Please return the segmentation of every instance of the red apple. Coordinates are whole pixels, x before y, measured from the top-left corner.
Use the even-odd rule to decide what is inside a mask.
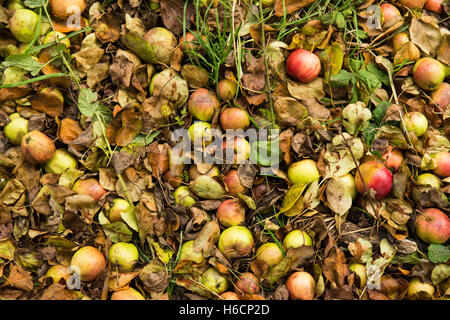
[[[383,15],[383,21],[385,22],[389,21],[393,17],[401,15],[400,11],[394,6],[391,4],[387,3],[383,3],[380,7]]]
[[[415,64],[413,68],[413,78],[416,84],[423,89],[432,91],[438,89],[443,82],[446,76],[446,71],[444,65],[437,60],[429,57],[425,57],[418,60]]]
[[[443,178],[446,178],[450,176],[450,153],[448,152],[439,152],[433,156],[436,162],[436,168],[434,169],[434,173]]]
[[[226,188],[230,194],[235,196],[239,193],[244,193],[247,189],[247,188],[243,186],[240,180],[237,170],[232,170],[228,171],[223,181],[225,185]]]
[[[235,284],[236,289],[235,289],[238,294],[258,294],[260,291],[260,282],[258,278],[253,274],[249,272],[244,272],[246,273],[241,274]]]
[[[430,244],[442,244],[446,242],[450,237],[450,219],[445,213],[438,209],[434,208],[427,208],[421,213],[417,216],[416,221],[416,233],[419,238],[423,241]]]
[[[81,281],[93,281],[98,275],[106,266],[106,261],[104,256],[97,248],[90,246],[86,246],[77,250],[72,257],[70,265],[72,272],[79,273]]]
[[[445,1],[443,0],[427,0],[424,7],[426,10],[433,11],[439,14],[442,12],[442,3]]]
[[[49,161],[53,156],[56,150],[55,145],[51,139],[46,135],[39,131],[32,131],[23,136],[21,143],[21,151],[24,159],[31,163],[43,164]]]
[[[439,88],[432,92],[431,97],[433,102],[438,105],[440,110],[437,111],[439,112],[444,112],[449,105],[450,107],[450,84],[445,82],[439,87]]]
[[[217,97],[215,93],[204,88],[199,88],[193,93],[191,95],[188,101],[188,108],[192,115],[196,118],[202,121],[211,121],[214,115],[216,109],[220,108],[220,102]]]
[[[245,130],[250,124],[249,114],[244,110],[237,107],[231,107],[225,109],[221,112],[219,121],[221,126],[223,130],[232,129],[234,130],[241,129]]]
[[[360,165],[359,169],[356,173],[355,178],[355,182],[357,190],[362,194],[366,194],[366,189],[364,186],[364,182],[368,190],[370,189],[375,192],[374,197],[376,199],[381,199],[388,195],[391,191],[392,187],[393,177],[391,171],[382,164],[378,162],[374,161],[369,161]]]
[[[288,75],[295,80],[302,83],[307,83],[317,78],[321,70],[321,66],[320,59],[314,54],[309,51],[302,49],[297,49],[291,53],[288,57],[286,61],[286,70]]]
[[[427,0],[399,0],[400,3],[407,7],[411,9],[422,9],[424,5]]]
[[[295,272],[287,279],[286,284],[291,299],[296,300],[311,300],[314,298],[316,286],[314,279],[309,273],[305,272]]]
[[[228,227],[235,226],[242,224],[245,220],[245,208],[239,200],[231,199],[223,201],[217,210],[217,216],[220,222],[224,227]]]
[[[399,149],[394,149],[390,146],[387,151],[383,154],[382,158],[385,160],[384,165],[388,168],[396,172],[399,170],[404,159],[403,152]]]
[[[96,202],[106,194],[105,190],[95,178],[87,178],[89,179],[82,180],[80,179],[75,182],[72,188],[72,190],[76,192],[78,194],[84,195],[88,195],[94,199]]]

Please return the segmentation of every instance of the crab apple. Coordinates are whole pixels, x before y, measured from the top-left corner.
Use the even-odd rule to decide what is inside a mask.
[[[435,59],[429,57],[425,57],[418,60],[415,64],[413,68],[413,80],[419,87],[423,89],[432,91],[437,89],[443,82],[446,76],[446,68],[442,63]]]
[[[292,247],[292,248],[296,248],[302,246],[312,246],[313,244],[313,240],[310,235],[309,235],[305,232],[301,230],[293,230],[286,235],[283,241],[283,245],[285,249],[286,250]]]
[[[110,208],[109,207],[108,215],[110,222],[118,222],[123,220],[120,214],[128,211],[133,209],[129,202],[122,198],[115,198],[112,202],[112,204]]]
[[[383,21],[386,22],[393,18],[393,17],[400,16],[401,14],[399,10],[394,6],[391,4],[387,3],[383,3],[380,7],[383,17]]]
[[[195,263],[199,264],[205,261],[205,259],[202,254],[201,250],[198,250],[198,251],[194,249],[194,240],[190,240],[182,244],[180,251],[180,256],[179,261],[191,261]]]
[[[235,283],[235,286],[237,293],[242,294],[256,294],[260,292],[260,282],[258,278],[253,274],[249,272],[245,272],[240,275]]]
[[[255,257],[255,260],[260,261],[264,261],[269,267],[273,267],[280,263],[283,258],[283,255],[280,249],[276,243],[272,242],[268,242],[263,244],[257,249]]]
[[[56,150],[54,142],[45,134],[39,131],[34,130],[28,133],[22,137],[21,146],[21,151],[24,159],[31,163],[37,164],[43,164],[49,161],[53,156]]]
[[[298,271],[293,273],[289,277],[286,282],[286,286],[289,292],[290,298],[294,300],[311,300],[314,298],[316,286],[314,279],[309,273],[305,272]]]
[[[404,120],[406,129],[409,132],[414,132],[417,137],[423,136],[428,128],[428,121],[426,117],[422,113],[415,111],[412,112],[410,112],[405,116]]]
[[[93,178],[87,178],[89,179],[82,180],[80,179],[75,182],[72,188],[72,190],[81,195],[87,195],[94,199],[94,201],[98,201],[99,200],[106,194],[106,190],[101,186],[97,179]]]
[[[358,263],[351,263],[348,268],[358,276],[360,280],[360,284],[359,287],[360,289],[364,287],[366,283],[367,279],[366,267],[364,264]]]
[[[54,154],[52,158],[46,163],[44,168],[47,173],[52,173],[59,174],[63,173],[66,169],[75,169],[77,166],[77,161],[67,150],[63,149],[57,149]]]
[[[254,239],[252,234],[249,229],[243,226],[233,226],[224,230],[219,237],[218,248],[228,259],[245,257],[249,255],[254,247]]]
[[[384,165],[395,172],[397,172],[400,168],[403,162],[404,158],[403,152],[399,149],[395,148],[393,148],[390,146],[387,151],[383,154],[382,159],[384,159],[385,160]]]
[[[196,203],[196,199],[192,197],[190,190],[188,186],[180,186],[175,190],[173,195],[175,199],[176,204],[180,203],[183,207],[187,208],[191,206]]]
[[[444,152],[442,151],[432,156],[436,162],[436,168],[434,169],[434,173],[443,178],[446,178],[450,176],[450,152]]]
[[[134,289],[130,287],[128,287],[128,288],[113,292],[111,296],[110,300],[145,300],[145,298],[141,293]]]
[[[19,113],[13,113],[8,117],[12,120],[7,124],[5,125],[4,130],[4,135],[9,139],[11,143],[16,145],[20,145],[23,137],[25,135],[28,133],[28,120],[22,117],[21,117]]]
[[[238,87],[236,82],[228,79],[223,79],[219,81],[217,89],[220,100],[225,101],[233,100],[235,98],[237,91]]]
[[[294,184],[307,184],[315,180],[318,180],[320,177],[319,171],[318,171],[316,162],[310,159],[305,159],[294,163],[289,166],[287,174],[290,181]]]
[[[229,199],[224,201],[223,201],[217,210],[217,216],[219,221],[224,227],[228,227],[235,226],[242,224],[245,220],[245,208],[239,200],[233,199]]]
[[[428,185],[436,189],[440,189],[441,182],[440,182],[439,178],[434,175],[430,173],[423,173],[417,177],[416,182],[417,185],[421,185],[423,186]]]
[[[39,17],[35,12],[28,9],[18,9],[14,11],[14,12],[9,22],[9,30],[15,39],[23,43],[28,43],[32,41],[34,37],[35,31],[38,25]]]
[[[427,0],[424,7],[426,10],[433,11],[439,14],[443,11],[442,2],[443,4],[444,0]]]
[[[188,101],[188,108],[192,115],[197,119],[203,121],[210,121],[213,117],[216,110],[220,108],[220,102],[217,97],[215,93],[211,91],[204,88],[200,88],[192,93]]]
[[[210,168],[207,172],[203,173],[200,172],[197,164],[194,164],[190,166],[188,171],[189,177],[190,180],[194,180],[198,177],[202,175],[206,175],[212,178],[219,176],[220,172],[220,169],[215,165]]]
[[[317,55],[307,50],[303,49],[297,49],[290,54],[286,60],[286,69],[287,73],[290,77],[296,81],[303,83],[307,83],[312,81],[317,78],[321,70],[321,65],[320,60]]]
[[[248,189],[242,185],[239,175],[237,170],[229,170],[225,176],[224,180],[223,181],[225,185],[226,188],[231,195],[238,195],[239,193],[243,193]]]
[[[425,300],[432,299],[435,293],[435,287],[431,284],[426,282],[422,282],[419,277],[414,277],[414,278],[410,280],[409,285],[407,291],[407,296],[409,300]]]
[[[423,241],[430,244],[442,244],[446,242],[450,237],[450,219],[445,213],[438,209],[434,208],[427,208],[421,213],[416,217],[416,233],[419,238]]]
[[[250,120],[247,111],[244,110],[237,107],[230,107],[225,109],[221,112],[219,120],[221,127],[225,130],[230,129],[234,130],[241,129],[245,130],[250,124]]]
[[[448,106],[449,108],[450,104],[450,84],[445,82],[439,87],[439,88],[432,92],[431,97],[431,98],[434,103],[434,104],[438,105],[441,110],[441,111],[445,111]]]
[[[63,278],[66,283],[71,275],[67,266],[64,266],[60,264],[52,266],[48,269],[45,275],[45,278],[52,278],[54,284],[55,283],[59,283]]]
[[[215,269],[213,267],[209,267],[201,276],[201,283],[210,290],[218,294],[224,293],[228,288],[229,284],[229,281],[221,274]]]
[[[131,272],[134,268],[135,264],[137,263],[139,258],[139,254],[138,250],[134,244],[123,242],[118,242],[110,246],[108,254],[108,258],[113,266],[117,266],[119,272]]]
[[[407,7],[411,9],[421,9],[424,7],[425,3],[428,0],[399,0],[400,3]]]
[[[79,271],[80,280],[88,282],[93,281],[98,275],[106,266],[106,261],[104,256],[97,248],[90,246],[86,246],[77,250],[72,257],[70,264],[71,270],[78,274]]]
[[[383,198],[388,195],[391,191],[392,187],[393,177],[391,171],[382,164],[376,161],[369,161],[360,165],[355,176],[355,180],[356,188],[360,194],[366,194],[365,182],[366,188],[375,192],[374,198],[378,200]]]
[[[220,296],[222,300],[240,300],[240,296],[235,292],[231,291],[227,291],[223,293]]]

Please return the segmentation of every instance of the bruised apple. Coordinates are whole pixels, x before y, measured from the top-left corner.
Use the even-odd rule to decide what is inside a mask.
[[[52,278],[54,284],[55,283],[59,283],[63,278],[66,283],[71,275],[69,271],[67,266],[64,266],[60,264],[52,266],[48,269],[45,275],[46,278]]]
[[[407,295],[409,300],[427,300],[432,299],[435,293],[435,289],[433,285],[429,283],[426,282],[422,282],[419,277],[414,277],[414,278],[410,280],[409,285],[407,291]]]
[[[228,259],[237,258],[241,258],[249,255],[253,249],[254,245],[254,239],[252,234],[248,228],[243,226],[233,226],[224,230],[219,237],[218,248]]]
[[[233,81],[228,79],[223,79],[219,81],[218,86],[218,92],[219,98],[223,101],[233,100],[236,95],[237,91],[237,86],[236,82]]]
[[[238,193],[244,193],[247,189],[247,188],[243,186],[240,180],[239,175],[237,170],[232,170],[228,171],[223,181],[228,192],[232,195],[238,195]]]
[[[303,83],[307,83],[312,81],[317,78],[321,70],[321,65],[320,60],[318,56],[307,50],[303,49],[297,49],[290,54],[286,60],[286,69],[287,73],[290,77],[296,81]]]
[[[390,146],[387,151],[383,154],[382,158],[385,160],[384,165],[388,168],[395,172],[399,170],[404,159],[403,152],[399,149],[395,149]]]
[[[53,15],[57,18],[63,20],[67,19],[73,15],[80,15],[86,9],[86,4],[85,0],[50,0],[50,8]]]
[[[382,164],[376,161],[369,161],[360,165],[355,176],[355,182],[357,191],[362,194],[366,194],[366,186],[367,188],[368,194],[378,200],[384,198],[390,193],[392,189],[393,177],[391,171]]]
[[[31,163],[43,164],[49,161],[53,156],[56,150],[55,144],[53,142],[47,135],[39,131],[34,130],[23,136],[21,143],[21,151],[24,159]]]
[[[352,263],[349,265],[349,269],[356,274],[359,278],[360,284],[359,282],[359,287],[360,289],[364,287],[366,285],[367,277],[366,267],[364,264],[358,263]]]
[[[100,199],[106,194],[106,190],[101,186],[97,179],[93,178],[87,178],[89,179],[82,180],[80,179],[75,182],[72,188],[72,190],[81,195],[87,195],[94,199],[96,202]]]
[[[217,216],[219,221],[224,227],[228,227],[235,226],[242,224],[245,220],[245,208],[239,200],[233,199],[229,199],[224,201],[223,201],[217,210]]]
[[[72,257],[70,265],[72,271],[79,274],[81,281],[89,282],[94,280],[98,275],[106,266],[106,261],[104,256],[97,248],[90,246],[86,246],[77,250]]]
[[[196,203],[196,201],[192,196],[190,190],[188,186],[180,186],[175,190],[173,195],[175,199],[176,204],[180,203],[183,207],[187,208],[191,206]]]
[[[441,182],[440,182],[439,178],[432,174],[428,173],[423,173],[417,177],[416,182],[419,185],[425,186],[426,185],[430,186],[436,189],[440,189]]]
[[[411,9],[421,9],[424,7],[425,3],[428,0],[399,0],[400,3],[407,7]]]
[[[434,208],[428,208],[422,211],[424,212],[418,214],[416,218],[416,233],[419,238],[423,241],[429,244],[442,244],[446,242],[450,237],[450,218],[442,211],[438,209]]]
[[[298,271],[293,273],[286,281],[286,286],[289,292],[290,298],[294,300],[311,300],[314,298],[316,285],[314,279],[310,274],[306,272],[302,272]]]
[[[436,104],[439,108],[441,112],[445,111],[450,105],[450,84],[446,82],[444,82],[439,88],[432,92],[431,97],[432,100],[434,104]]]
[[[433,11],[439,14],[443,11],[442,9],[442,5],[444,1],[445,0],[427,0],[424,7],[426,10]]]
[[[253,274],[249,272],[245,272],[240,275],[235,283],[235,286],[237,293],[242,294],[256,294],[260,292],[260,282],[258,278]]]
[[[185,242],[181,247],[180,252],[180,256],[179,261],[191,261],[195,263],[199,264],[205,261],[205,259],[202,254],[201,250],[198,250],[198,251],[194,249],[194,240],[192,240]]]

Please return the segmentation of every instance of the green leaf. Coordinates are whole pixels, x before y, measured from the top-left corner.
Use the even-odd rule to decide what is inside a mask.
[[[131,241],[133,232],[128,228],[126,224],[122,222],[115,222],[113,223],[105,224],[103,225],[103,229],[106,235],[110,237],[111,241],[114,243],[121,242],[127,242]]]
[[[134,212],[134,207],[130,207],[129,209],[120,213],[121,217],[126,223],[129,227],[136,231],[139,231],[137,218]]]
[[[377,76],[377,77],[384,85],[389,86],[390,84],[389,78],[388,74],[379,68],[376,64],[372,62],[367,65],[367,70],[373,74]]]
[[[360,70],[355,74],[359,80],[365,84],[370,92],[372,92],[376,89],[381,86],[381,82],[377,75],[367,70]]]
[[[139,135],[135,137],[131,143],[132,144],[136,143],[137,144],[145,146],[151,144],[158,135],[159,135],[160,131],[155,131],[145,135]]]
[[[362,134],[366,144],[369,146],[371,146],[378,128],[375,124],[371,123],[369,123],[368,127],[366,127]]]
[[[450,245],[446,246],[437,244],[431,244],[428,248],[428,256],[430,260],[434,263],[444,263],[448,261],[450,257]]]
[[[372,113],[376,124],[380,125],[382,120],[385,115],[387,108],[392,104],[389,102],[383,102],[379,104],[378,104]]]
[[[90,89],[81,88],[78,99],[78,108],[81,113],[87,117],[88,117],[92,118],[94,115],[99,104],[97,103],[96,102],[99,96]]]
[[[3,67],[17,67],[30,72],[33,76],[37,75],[43,66],[43,65],[36,60],[36,58],[26,54],[16,54],[8,56],[2,64]]]
[[[336,15],[335,19],[336,25],[339,29],[341,29],[345,28],[346,24],[345,18],[343,14],[341,12],[337,12]]]
[[[332,74],[329,79],[329,84],[333,87],[337,87],[348,86],[352,77],[351,78],[351,74],[345,70],[340,70],[340,72],[334,75]]]
[[[45,6],[47,1],[45,0],[24,0],[23,3],[26,6],[30,8],[37,8]]]

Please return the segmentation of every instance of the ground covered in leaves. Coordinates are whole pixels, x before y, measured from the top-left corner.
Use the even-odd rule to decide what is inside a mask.
[[[449,169],[441,169],[450,149],[449,86],[445,81],[450,63],[449,3],[444,1],[310,0],[186,0],[106,0],[102,1],[0,0],[0,51],[2,75],[0,97],[0,299],[281,299],[447,299],[450,295]],[[245,156],[243,162],[227,164],[175,164],[173,131],[189,128],[200,120],[205,129],[231,129],[241,111],[246,115],[240,128],[279,129],[279,134],[248,146],[243,142],[234,151]],[[299,49],[314,53],[320,63],[320,72],[311,81],[301,82],[286,71],[286,58]],[[438,62],[445,75],[427,85],[414,72],[416,62],[426,57]],[[361,165],[377,162],[391,186],[382,198]],[[436,228],[419,219],[431,207],[442,213]],[[300,173],[288,170],[307,158],[312,166]],[[68,1],[79,8],[82,17],[64,14]],[[398,15],[379,9],[388,2],[398,9]],[[423,116],[426,124],[416,125],[410,114]],[[258,151],[256,145],[277,155],[276,160]],[[204,143],[200,151],[215,152]],[[86,247],[90,258],[80,257]],[[314,177],[298,177],[309,171]],[[192,152],[182,156],[195,159]]]

